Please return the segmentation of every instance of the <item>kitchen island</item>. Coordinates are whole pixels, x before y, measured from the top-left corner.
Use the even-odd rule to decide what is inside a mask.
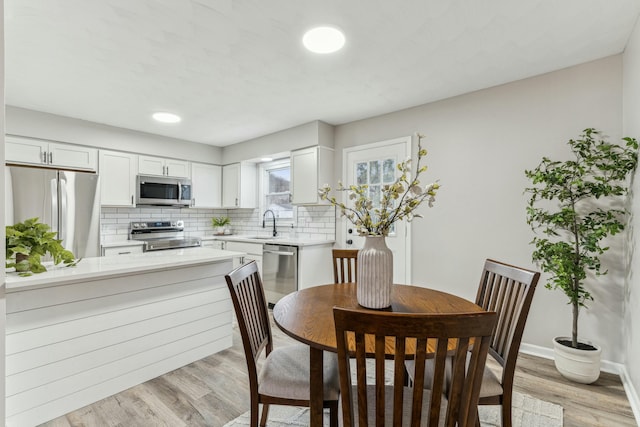
[[[227,348],[232,344],[232,307],[224,277],[232,268],[232,259],[244,254],[207,248],[193,248],[114,257],[85,258],[75,267],[51,266],[47,272],[27,277],[20,277],[15,273],[7,272],[6,369],[6,426],[31,426],[44,422]]]

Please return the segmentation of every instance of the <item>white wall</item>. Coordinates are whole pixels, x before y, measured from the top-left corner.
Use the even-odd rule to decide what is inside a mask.
[[[4,92],[4,5],[3,0],[0,0],[0,167],[0,173],[4,176],[5,153],[4,152],[5,109],[4,102],[5,97]],[[3,267],[0,270],[0,355],[5,355],[5,334],[6,312],[5,287],[5,272]],[[4,424],[5,416],[5,358],[0,356],[0,423]],[[4,224],[5,200],[4,191],[4,185],[0,185],[0,224]],[[0,253],[5,253],[5,229],[3,226],[0,232]]]
[[[320,145],[333,147],[333,127],[325,122],[318,121],[308,123],[250,140],[228,146],[223,148],[223,164],[228,164],[250,159],[257,159],[261,157],[270,156],[289,151],[316,145]]]
[[[221,164],[222,154],[220,148],[198,143],[170,138],[67,117],[10,106],[6,106],[6,133],[10,134],[70,143],[127,152],[141,153],[207,163]]]
[[[532,269],[530,240],[534,237],[525,220],[526,197],[522,191],[528,184],[523,171],[535,167],[544,155],[554,158],[568,158],[567,140],[578,135],[586,127],[597,127],[617,141],[621,135],[621,91],[622,59],[619,55],[556,72],[369,119],[335,127],[336,170],[341,171],[343,148],[408,135],[418,131],[427,135],[428,167],[424,182],[440,179],[442,187],[433,209],[421,208],[425,218],[413,222],[412,275],[415,284],[428,286],[474,299],[484,259],[489,257]],[[580,317],[581,336],[603,345],[603,359],[620,362],[623,346],[621,312],[624,274],[619,248],[614,248],[608,256],[606,285],[594,287],[596,300]],[[523,342],[549,348],[553,337],[571,333],[571,312],[563,292],[545,290],[542,282],[534,298]]]
[[[632,202],[633,215],[630,227],[633,231],[629,246],[630,268],[624,294],[625,305],[623,331],[625,348],[624,361],[632,383],[636,391],[640,391],[640,367],[637,362],[640,358],[640,253],[637,249],[640,242],[640,170],[634,178]],[[636,27],[626,47],[623,58],[623,134],[640,140],[640,21]]]

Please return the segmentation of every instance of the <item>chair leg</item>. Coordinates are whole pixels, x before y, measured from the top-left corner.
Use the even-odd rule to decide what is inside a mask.
[[[252,396],[251,399],[250,408],[251,426],[258,426],[259,405],[257,397]]]
[[[502,411],[502,427],[512,427],[512,397],[510,393],[506,393],[503,395],[501,413]]]
[[[268,416],[269,404],[264,404],[263,402],[262,409],[262,414],[260,424],[261,427],[265,427],[266,425],[267,420]],[[257,423],[257,416],[256,418],[256,423]],[[256,425],[256,424],[252,424],[252,425]]]
[[[330,412],[330,427],[338,427],[338,401],[332,401],[330,404],[329,408]]]

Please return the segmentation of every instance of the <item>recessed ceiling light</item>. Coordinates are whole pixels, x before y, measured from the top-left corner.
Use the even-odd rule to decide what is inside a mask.
[[[262,162],[269,162],[273,160],[271,157],[264,157],[260,159]]]
[[[303,37],[303,43],[306,48],[312,52],[321,54],[332,53],[342,48],[345,43],[345,36],[341,31],[333,27],[323,26],[314,28],[306,32]]]
[[[177,123],[181,121],[181,117],[175,114],[167,112],[157,112],[152,115],[153,119],[159,122],[166,123]]]

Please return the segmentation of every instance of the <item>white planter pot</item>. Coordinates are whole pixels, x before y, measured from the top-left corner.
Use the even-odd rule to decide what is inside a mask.
[[[558,341],[566,340],[571,341],[571,337],[556,337],[553,341],[555,356],[555,365],[558,371],[566,378],[573,381],[584,384],[589,384],[594,382],[599,378],[600,372],[601,348],[598,346],[588,341],[580,341],[586,344],[593,346],[597,350],[586,350],[578,349],[558,343]]]
[[[378,309],[389,307],[391,304],[391,291],[393,284],[393,254],[386,244],[384,236],[367,236],[363,247],[358,253],[357,280],[357,300],[360,305],[367,308]]]

